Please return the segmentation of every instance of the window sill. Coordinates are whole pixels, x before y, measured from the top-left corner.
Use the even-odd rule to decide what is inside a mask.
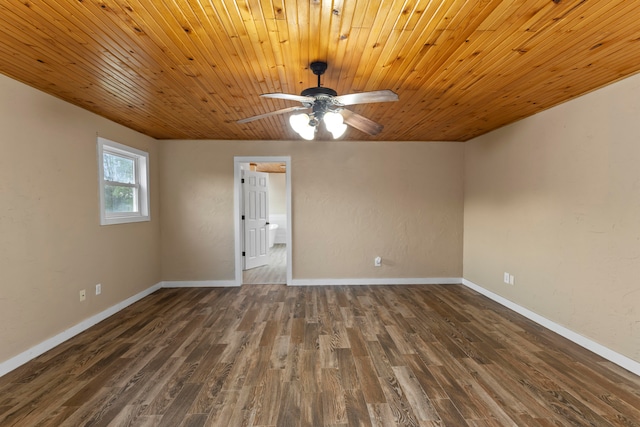
[[[101,218],[101,225],[111,225],[129,223],[142,222],[146,222],[150,221],[150,216],[118,216],[120,217]]]

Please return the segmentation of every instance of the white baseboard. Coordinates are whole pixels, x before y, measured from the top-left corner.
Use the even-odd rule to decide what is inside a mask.
[[[594,353],[637,375],[640,375],[640,363],[614,351],[598,343],[529,310],[464,278],[461,283],[468,287],[529,319]]]
[[[50,338],[6,361],[0,363],[0,377],[10,372],[40,355],[50,350],[91,327],[156,291],[161,288],[161,284],[159,283],[97,314]]]
[[[161,282],[161,288],[179,288],[202,287],[233,287],[240,286],[233,280],[205,280],[201,281],[165,281]]]
[[[351,286],[356,285],[419,285],[442,284],[458,284],[462,283],[462,278],[370,278],[366,279],[352,278],[345,279],[292,279],[291,286],[332,286],[347,285]]]

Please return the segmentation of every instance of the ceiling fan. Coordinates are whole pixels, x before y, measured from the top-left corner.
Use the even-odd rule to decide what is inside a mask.
[[[325,125],[335,138],[339,137],[345,132],[348,125],[370,135],[376,135],[381,132],[383,126],[367,118],[349,110],[343,107],[348,105],[395,101],[399,99],[397,94],[390,90],[385,90],[357,93],[338,96],[335,90],[321,86],[320,78],[327,69],[327,62],[311,62],[310,67],[314,74],[318,76],[318,83],[317,87],[308,88],[302,91],[301,95],[281,93],[270,93],[259,95],[263,97],[299,101],[302,105],[287,108],[239,120],[236,123],[246,123],[268,117],[298,111],[308,110],[308,112],[291,115],[289,119],[292,128],[304,138],[309,140],[313,139],[320,121],[324,120]]]

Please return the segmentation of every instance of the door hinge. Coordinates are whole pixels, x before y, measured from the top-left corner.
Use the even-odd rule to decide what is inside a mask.
[[[241,180],[242,185],[243,184],[245,183],[245,179],[243,177]]]
[[[246,256],[244,251],[243,250],[242,255],[243,257]]]
[[[244,220],[245,220],[245,215],[242,215],[241,219]]]

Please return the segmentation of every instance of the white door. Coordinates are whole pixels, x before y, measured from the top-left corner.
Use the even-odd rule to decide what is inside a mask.
[[[268,264],[269,233],[268,226],[268,181],[269,177],[268,173],[249,171],[243,171],[243,178],[242,180],[244,208],[243,218],[244,222],[244,270],[246,270]]]

